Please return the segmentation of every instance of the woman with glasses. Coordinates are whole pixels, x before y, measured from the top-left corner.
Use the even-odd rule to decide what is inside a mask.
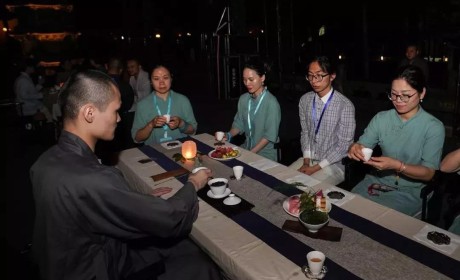
[[[439,167],[443,147],[445,132],[443,123],[422,108],[421,104],[426,93],[425,77],[421,69],[417,66],[409,65],[399,69],[393,80],[388,98],[392,101],[394,109],[378,113],[370,122],[358,142],[351,145],[348,154],[351,159],[364,161],[364,156],[362,151],[364,147],[373,148],[378,144],[382,151],[382,156],[372,157],[364,163],[374,167],[375,171],[368,175],[353,188],[352,192],[409,215],[413,216],[421,210],[422,202],[420,195],[420,190],[433,176],[435,172]],[[376,185],[382,186],[378,188],[372,188]]]
[[[245,141],[242,146],[244,148],[274,161],[277,161],[277,153],[274,144],[278,142],[278,135],[281,118],[281,111],[280,106],[275,96],[273,96],[265,85],[266,75],[270,68],[268,64],[256,56],[246,62],[243,69],[243,80],[248,92],[240,96],[237,108],[237,112],[234,118],[232,128],[227,132],[223,139],[230,142],[231,138],[239,134],[245,134]]]
[[[355,109],[351,101],[333,87],[332,83],[336,77],[335,65],[325,56],[319,56],[312,59],[308,66],[308,72],[306,78],[309,82],[313,90],[303,95],[300,100],[299,105],[299,114],[301,126],[301,145],[303,156],[293,163],[290,167],[311,176],[320,181],[336,185],[344,180],[344,167],[341,161],[347,154],[348,148],[354,139],[355,125]]]

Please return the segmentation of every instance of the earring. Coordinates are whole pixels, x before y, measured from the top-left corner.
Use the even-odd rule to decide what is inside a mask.
[[[423,99],[420,99],[420,103],[424,102],[423,101]]]

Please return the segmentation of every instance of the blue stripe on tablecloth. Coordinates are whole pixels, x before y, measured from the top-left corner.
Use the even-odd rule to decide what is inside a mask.
[[[455,279],[460,273],[460,266],[458,261],[428,247],[379,225],[338,207],[333,207],[330,213],[331,218],[338,221],[346,226],[355,230],[388,247],[392,248],[409,257],[445,275]],[[230,167],[237,165],[244,165],[245,175],[250,177],[279,192],[287,196],[295,194],[300,191],[296,188],[278,188],[286,182],[284,182],[243,162],[235,159],[220,162]],[[277,248],[279,243],[283,244],[285,238],[292,237],[288,234],[268,242],[263,239],[265,234],[263,230],[260,230],[256,227],[252,228],[251,224],[264,223],[272,224],[259,216],[245,213],[234,218],[239,224],[265,242],[273,248]],[[214,149],[203,142],[196,139],[188,137],[179,140],[183,141],[188,140],[192,140],[196,142],[198,150],[203,154],[207,154]],[[165,159],[170,159],[160,152],[154,154],[161,162]],[[300,256],[289,256],[279,251],[285,256],[295,263],[301,265],[296,260]],[[273,225],[274,229],[269,232],[284,231]],[[179,164],[172,162],[176,165],[173,169],[178,168]],[[291,245],[286,244],[286,248],[290,248]],[[308,248],[303,250],[309,250],[309,246],[304,245]],[[162,167],[166,169],[163,165],[158,162]],[[293,247],[302,245],[293,245]]]
[[[306,253],[315,249],[313,249],[295,238],[257,214],[251,211],[245,211],[245,212],[229,217],[248,231],[256,236],[268,245],[293,262],[301,267],[306,263]],[[181,166],[168,157],[150,146],[146,145],[139,148],[142,152],[151,158],[156,158],[159,165],[167,171],[176,169]],[[337,264],[330,259],[326,258],[325,264],[328,268],[328,272],[326,275],[325,279],[360,279],[360,278]],[[232,160],[224,162],[228,163]],[[245,170],[245,174],[249,175]],[[182,178],[181,179],[186,180],[186,178]],[[198,142],[194,139],[197,143],[198,148]],[[204,149],[200,149],[202,152]]]
[[[339,207],[333,207],[329,214],[331,218],[349,227],[388,247],[392,248],[409,257],[439,272],[455,279],[460,275],[460,263],[456,260],[439,252],[377,224],[345,210]],[[284,182],[243,162],[234,159],[221,162],[231,167],[237,165],[244,165],[245,175],[250,177],[277,191],[286,195],[290,196],[299,192],[298,188],[279,188]],[[203,151],[207,153],[214,149],[196,139],[192,139],[197,143],[198,150]]]
[[[158,151],[152,147],[148,145],[146,145],[139,147],[139,151],[140,150],[150,158],[156,158],[155,162],[161,166],[161,167],[167,171],[176,170],[174,169],[182,168],[182,166],[164,154]],[[176,179],[178,180],[185,184],[187,180],[187,176],[182,176]]]

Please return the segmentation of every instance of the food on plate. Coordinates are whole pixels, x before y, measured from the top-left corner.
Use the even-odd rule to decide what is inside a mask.
[[[218,147],[211,153],[211,157],[216,158],[220,158],[224,159],[229,158],[233,158],[237,156],[238,156],[239,152],[238,150],[234,149],[231,147]]]
[[[447,235],[443,233],[435,231],[432,231],[427,234],[428,241],[429,240],[438,245],[445,244],[445,245],[449,245],[450,243],[450,237]]]
[[[337,191],[332,191],[328,193],[327,196],[332,199],[336,199],[338,200],[343,198],[344,196],[345,198],[345,194],[341,192]]]
[[[288,211],[293,214],[298,215],[300,212],[300,197],[298,196],[293,196],[289,198],[288,203]]]
[[[167,143],[168,148],[169,147],[173,147],[179,145],[179,143],[175,142],[169,142],[171,143]]]

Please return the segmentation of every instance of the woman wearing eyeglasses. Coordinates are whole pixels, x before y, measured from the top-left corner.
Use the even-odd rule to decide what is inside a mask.
[[[426,92],[425,79],[422,71],[418,66],[409,65],[399,69],[392,82],[391,91],[388,96],[393,103],[394,109],[378,113],[370,122],[358,142],[351,145],[348,154],[351,159],[364,161],[364,156],[362,151],[364,147],[373,148],[378,144],[382,151],[382,156],[373,157],[363,163],[373,166],[376,170],[367,176],[353,188],[352,192],[409,215],[413,216],[421,210],[422,202],[420,195],[420,190],[433,176],[435,172],[439,167],[444,140],[445,132],[443,123],[423,109],[420,104],[425,96]],[[386,187],[379,190],[370,187],[377,184]]]
[[[336,76],[335,66],[326,56],[319,56],[312,59],[308,66],[308,72],[306,78],[309,82],[313,90],[303,95],[299,102],[299,114],[302,131],[301,132],[301,145],[303,156],[289,166],[320,181],[336,185],[344,180],[344,167],[341,161],[347,155],[348,147],[353,143],[356,124],[355,121],[355,108],[350,100],[333,87],[332,83]]]

